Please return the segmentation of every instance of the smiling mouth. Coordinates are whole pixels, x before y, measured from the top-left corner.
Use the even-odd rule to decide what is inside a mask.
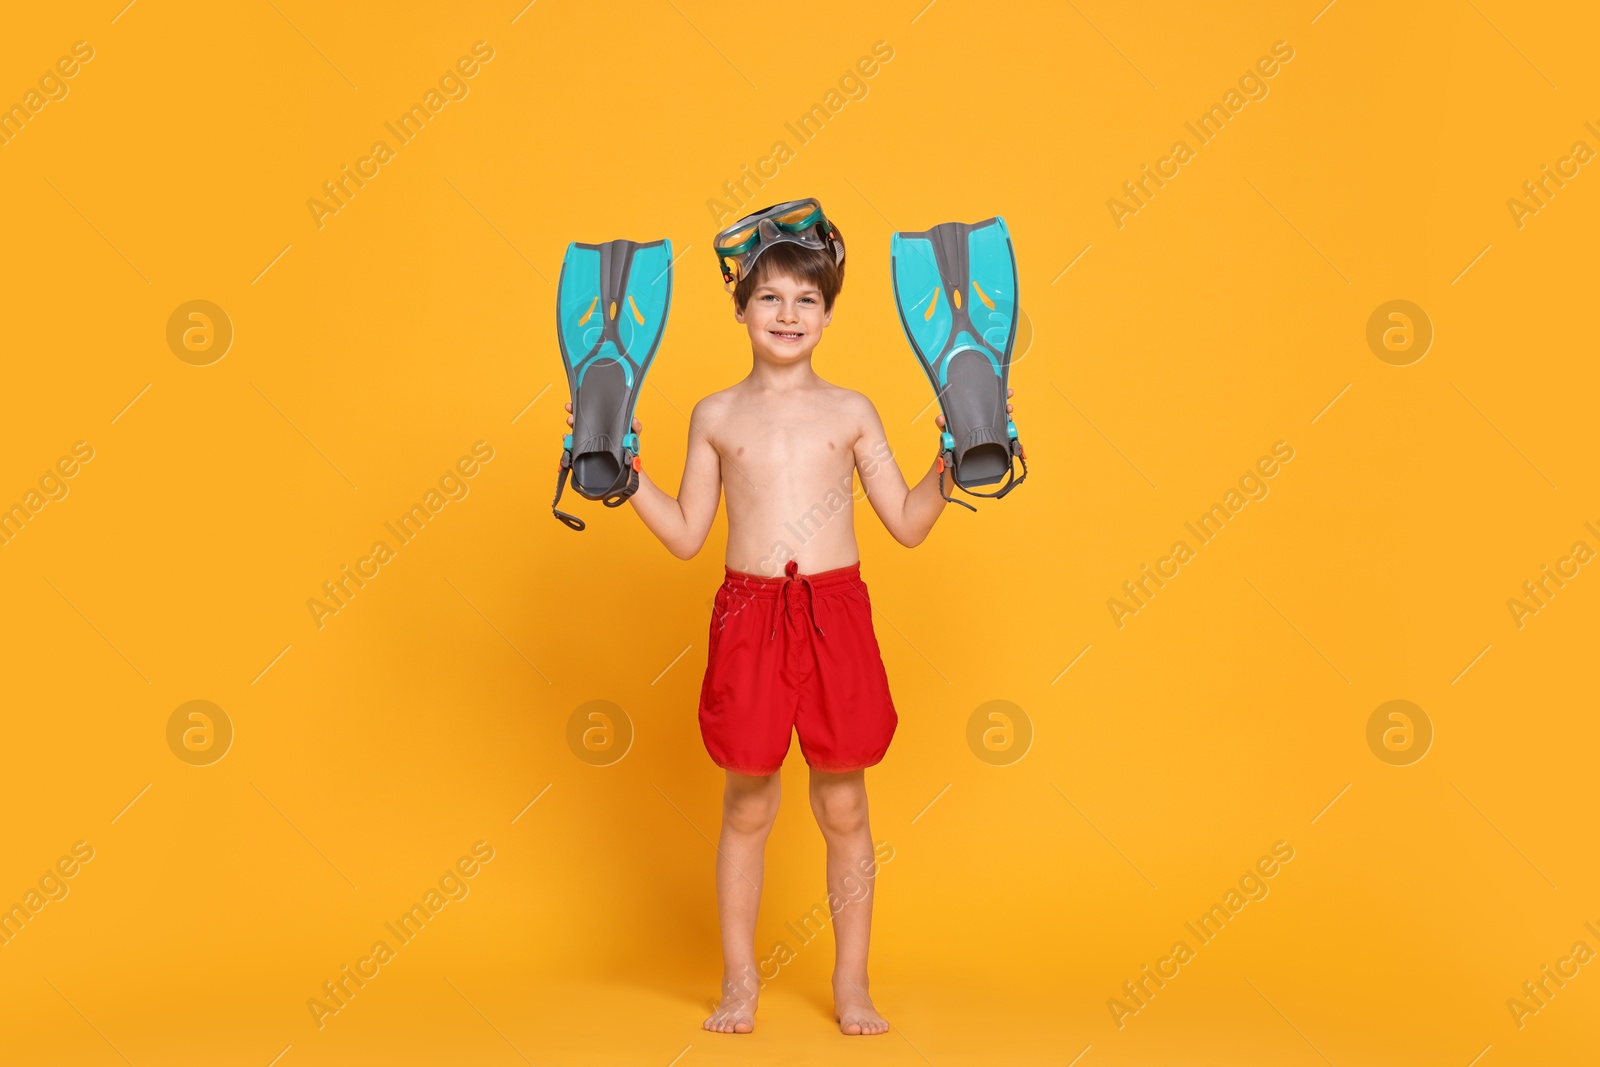
[[[771,330],[770,334],[780,339],[790,341],[796,341],[803,338],[804,334],[797,331],[785,331]]]

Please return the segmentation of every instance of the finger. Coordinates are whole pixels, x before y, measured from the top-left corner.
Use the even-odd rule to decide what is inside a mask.
[[[642,432],[642,425],[636,417],[632,421],[632,431],[637,434]]]
[[[1009,397],[1014,394],[1014,388],[1008,388],[1007,396]]]
[[[1009,414],[1013,411],[1013,405],[1007,403],[1006,409]]]
[[[569,400],[564,406],[567,411],[572,412],[572,404]]]

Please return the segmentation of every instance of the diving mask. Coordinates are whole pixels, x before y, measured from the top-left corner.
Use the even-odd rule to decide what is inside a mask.
[[[714,240],[714,249],[718,256],[726,289],[732,293],[740,280],[750,274],[758,257],[775,243],[793,242],[817,250],[831,250],[838,265],[844,263],[845,249],[837,229],[825,216],[818,199],[806,198],[765,208],[745,217],[717,234]]]

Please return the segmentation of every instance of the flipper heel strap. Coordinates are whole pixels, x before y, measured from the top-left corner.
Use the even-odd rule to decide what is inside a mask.
[[[961,487],[963,491],[970,495],[992,499],[1000,499],[1025,480],[1027,473],[1027,465],[1019,440],[1015,438],[1011,440],[1010,453],[1022,465],[1023,475],[1017,478],[1015,464],[1010,465],[1007,482],[999,491],[992,493],[983,493]]]
[[[1007,484],[1002,490],[995,495],[996,500],[1001,498],[1011,491],[1011,489],[1023,482],[1027,476],[1027,466],[1025,458],[1019,450],[1017,457],[1022,466],[1023,472],[1022,476]]]
[[[571,451],[564,451],[561,460],[556,490],[552,503],[553,515],[574,531],[583,531],[586,527],[585,521],[574,515],[561,511],[557,506],[566,486],[571,467]]]
[[[635,464],[636,455],[630,450],[625,449],[623,454],[624,462],[624,471],[627,477],[625,486],[620,490],[616,490],[615,485],[601,501],[607,507],[614,508],[620,506],[638,490],[640,483],[639,472]],[[619,474],[619,481],[623,480]]]
[[[954,484],[954,473],[953,452],[947,451],[941,453],[939,457],[941,465],[939,473],[939,484],[941,498],[947,503],[955,503],[976,513],[977,509],[972,505],[966,502],[952,497],[944,488],[944,475],[946,471],[950,471],[952,484]]]

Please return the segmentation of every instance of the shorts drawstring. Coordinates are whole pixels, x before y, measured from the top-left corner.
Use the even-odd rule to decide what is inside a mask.
[[[809,611],[813,625],[819,635],[825,636],[825,632],[816,621],[815,612],[815,592],[808,576],[801,575],[797,576],[797,562],[791,559],[785,566],[785,580],[780,588],[780,607],[774,618],[774,626],[770,640],[776,637],[777,617],[788,607],[788,591],[796,581],[805,583],[809,597]]]

